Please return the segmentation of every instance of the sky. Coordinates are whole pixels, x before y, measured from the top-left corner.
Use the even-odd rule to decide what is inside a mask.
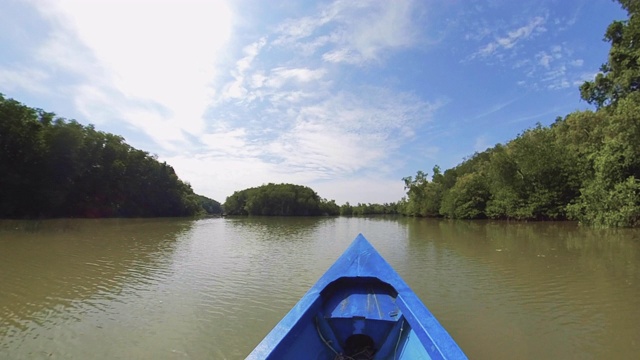
[[[124,137],[127,143],[165,160],[196,192],[222,202],[235,191],[270,183],[292,183],[312,187],[320,196],[343,204],[396,202],[405,195],[403,178],[422,170],[432,175],[432,167],[452,168],[477,152],[510,140],[538,123],[546,125],[574,111],[592,108],[579,97],[579,85],[593,78],[607,58],[609,44],[601,40],[609,22],[625,19],[627,14],[612,0],[396,0],[274,1],[46,0],[0,0],[0,91],[4,96]]]

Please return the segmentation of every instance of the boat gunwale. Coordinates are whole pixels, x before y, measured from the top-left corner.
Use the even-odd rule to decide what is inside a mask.
[[[375,249],[362,234],[359,234],[347,249],[264,338],[249,355],[247,359],[266,359],[286,337],[300,319],[311,311],[312,307],[321,297],[322,291],[332,283],[342,278],[375,278],[391,286],[397,293],[397,304],[404,317],[432,359],[468,359],[446,330],[392,267]]]

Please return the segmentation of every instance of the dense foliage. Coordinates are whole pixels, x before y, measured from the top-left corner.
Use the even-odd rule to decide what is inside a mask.
[[[608,62],[601,66],[600,72],[592,82],[585,82],[580,89],[583,99],[600,108],[607,105],[615,105],[619,100],[640,89],[640,47],[638,43],[640,39],[640,20],[638,16],[640,12],[640,2],[636,0],[619,0],[622,6],[628,13],[629,19],[625,21],[615,21],[610,24],[605,33],[604,40],[611,43],[611,48],[609,53]]]
[[[218,215],[223,213],[223,209],[221,204],[219,202],[201,195],[196,195],[198,199],[200,205],[204,210],[207,214],[218,214]]]
[[[343,216],[356,216],[375,215],[379,215],[398,214],[397,207],[397,203],[384,203],[386,204],[369,203],[365,204],[359,203],[356,205],[352,205],[348,202],[347,202],[341,206],[340,205],[339,214]]]
[[[84,126],[73,120],[68,121],[42,110],[30,108],[0,94],[0,218],[65,217],[116,217],[185,216],[203,212],[202,204],[206,204],[214,212],[219,210],[219,203],[194,194],[190,186],[179,179],[171,166],[159,162],[154,156],[130,146],[119,136],[95,130],[92,125]]]
[[[549,127],[537,126],[525,131],[513,140],[475,154],[457,166],[442,173],[437,166],[430,181],[426,173],[419,170],[416,176],[404,178],[407,195],[399,204],[400,213],[413,216],[442,216],[450,218],[472,219],[479,218],[533,220],[573,219],[590,225],[630,227],[640,226],[640,91],[640,1],[622,0],[622,4],[629,14],[629,20],[612,22],[604,38],[612,45],[607,63],[602,66],[601,71],[592,82],[586,82],[580,87],[582,99],[597,106],[597,111],[577,111],[557,120]]]
[[[225,213],[229,215],[257,215],[280,216],[302,216],[325,215],[338,215],[340,211],[339,206],[332,200],[321,199],[311,188],[305,186],[290,184],[276,184],[270,183],[257,187],[237,191],[226,199],[224,206]]]

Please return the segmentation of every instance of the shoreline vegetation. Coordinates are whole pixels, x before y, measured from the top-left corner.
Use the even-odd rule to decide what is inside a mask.
[[[334,200],[321,199],[310,187],[290,184],[269,184],[237,191],[226,199],[224,206],[214,200],[194,193],[190,185],[180,180],[171,166],[146,152],[132,147],[120,136],[96,130],[93,125],[83,125],[74,120],[69,121],[39,109],[31,108],[0,94],[0,218],[113,217],[159,217],[194,216],[210,214],[294,216],[400,214],[407,216],[462,219],[547,220],[572,220],[595,227],[640,227],[640,63],[640,2],[633,0],[618,0],[630,17],[623,21],[614,21],[605,32],[604,40],[612,44],[607,61],[593,81],[587,81],[580,88],[581,99],[595,106],[595,110],[577,111],[558,118],[549,126],[538,125],[526,130],[510,141],[474,154],[455,167],[443,171],[436,165],[430,178],[423,170],[404,178],[406,196],[396,203],[378,204],[337,205]]]
[[[614,21],[607,29],[603,40],[611,44],[608,60],[601,68],[594,80],[585,82],[580,88],[581,99],[596,107],[595,111],[577,111],[556,119],[548,128],[541,125],[526,130],[511,141],[475,154],[453,168],[442,172],[438,166],[434,167],[431,181],[423,170],[403,179],[408,193],[397,206],[404,215],[466,219],[571,220],[597,227],[639,227],[640,221],[640,40],[640,2],[635,0],[618,0],[630,17],[623,21]]]
[[[321,199],[316,192],[309,187],[291,184],[277,184],[272,183],[260,186],[237,191],[227,198],[223,206],[226,215],[251,215],[274,216],[339,216],[390,214],[398,214],[396,203],[386,204],[362,204],[352,205],[348,202],[339,207],[334,200]]]
[[[190,185],[180,180],[172,167],[165,162],[159,162],[156,156],[129,146],[121,136],[95,130],[93,125],[84,126],[76,121],[56,118],[55,114],[38,109],[33,109],[0,94],[0,218],[45,218],[78,217],[96,218],[105,217],[164,217],[187,216],[221,212],[220,204],[216,201],[194,193]]]

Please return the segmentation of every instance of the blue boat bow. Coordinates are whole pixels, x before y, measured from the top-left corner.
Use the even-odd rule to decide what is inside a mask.
[[[467,359],[465,355],[448,333],[409,287],[364,237],[361,233],[342,255],[249,355],[247,359]]]

